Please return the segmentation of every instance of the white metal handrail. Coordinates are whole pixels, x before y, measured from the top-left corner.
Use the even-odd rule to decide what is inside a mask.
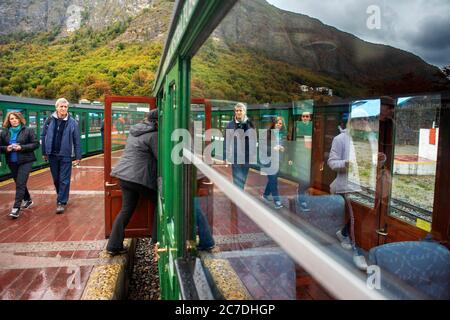
[[[263,204],[244,192],[215,170],[202,161],[201,158],[194,154],[189,149],[183,148],[183,156],[200,170],[204,174],[234,203],[245,213],[269,236],[287,253],[310,274],[317,280],[332,294],[339,299],[368,299],[383,300],[389,298],[377,291],[369,288],[363,280],[346,267],[339,263],[307,237],[299,232],[298,228],[288,223],[267,209]]]

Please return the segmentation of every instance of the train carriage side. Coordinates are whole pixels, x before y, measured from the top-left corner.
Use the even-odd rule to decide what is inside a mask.
[[[35,133],[39,140],[45,121],[55,111],[54,101],[48,100],[8,96],[1,95],[0,98],[0,119],[2,124],[7,113],[11,111],[18,111],[23,114],[28,126],[34,129]],[[82,155],[94,154],[102,151],[102,138],[100,129],[103,119],[103,106],[89,106],[74,104],[69,108],[69,113],[78,121],[81,137],[81,143]],[[1,155],[0,176],[0,180],[9,176],[10,172],[5,160],[5,155]],[[48,165],[42,158],[42,151],[39,147],[35,152],[37,160],[33,164],[33,168],[38,168]]]

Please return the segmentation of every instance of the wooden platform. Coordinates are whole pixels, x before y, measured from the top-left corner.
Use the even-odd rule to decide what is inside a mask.
[[[69,201],[64,214],[59,215],[55,214],[56,204],[56,197],[50,171],[46,169],[33,173],[30,177],[28,185],[34,204],[32,208],[21,210],[20,218],[12,220],[8,215],[12,207],[15,191],[15,185],[11,180],[0,183],[0,299],[80,299],[90,274],[94,266],[105,263],[105,258],[99,257],[106,244],[104,233],[103,167],[103,159],[101,155],[82,160],[81,167],[73,168]]]

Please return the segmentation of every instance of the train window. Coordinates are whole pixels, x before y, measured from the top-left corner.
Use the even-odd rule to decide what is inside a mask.
[[[303,139],[310,140],[312,136],[312,124],[313,108],[314,100],[305,100],[303,101],[298,101],[294,102],[293,111],[294,122],[295,134],[295,140],[299,141]]]
[[[102,123],[102,118],[101,113],[94,113],[90,112],[89,115],[89,133],[99,133]]]
[[[42,111],[40,112],[39,113],[39,121],[40,129],[42,132],[44,125],[44,124],[48,117],[50,117],[52,112],[50,111]]]
[[[29,116],[28,127],[32,128],[35,132],[37,135],[37,112],[29,112]]]
[[[392,194],[390,206],[390,215],[429,231],[431,226],[435,187],[439,129],[439,119],[441,104],[440,95],[428,96],[406,97],[397,99],[395,114],[395,138],[394,161],[392,180]]]

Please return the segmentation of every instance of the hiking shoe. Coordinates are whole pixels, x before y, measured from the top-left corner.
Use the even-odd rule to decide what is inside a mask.
[[[29,200],[22,200],[21,207],[23,209],[27,209],[32,207],[34,203],[33,202],[31,199]]]
[[[61,203],[58,203],[56,209],[56,214],[60,214],[64,213],[65,207],[65,205]]]
[[[213,245],[212,246],[206,247],[197,246],[197,250],[202,251],[211,251],[217,246]]]
[[[18,218],[19,216],[20,208],[14,208],[10,211],[12,212],[8,215],[14,219]]]
[[[359,255],[355,254],[353,257],[353,261],[356,267],[361,270],[364,271],[366,271],[368,267],[365,257],[363,255]]]
[[[283,208],[283,203],[282,205],[281,201],[277,201],[273,202],[275,203],[275,208],[278,209]]]
[[[347,250],[351,250],[352,249],[352,245],[351,242],[350,237],[342,235],[342,234],[341,230],[340,230],[336,232],[336,235],[341,244],[342,247]]]
[[[127,249],[123,248],[122,249],[116,250],[106,250],[107,254],[111,255],[109,256],[114,256],[123,254],[127,253]]]

